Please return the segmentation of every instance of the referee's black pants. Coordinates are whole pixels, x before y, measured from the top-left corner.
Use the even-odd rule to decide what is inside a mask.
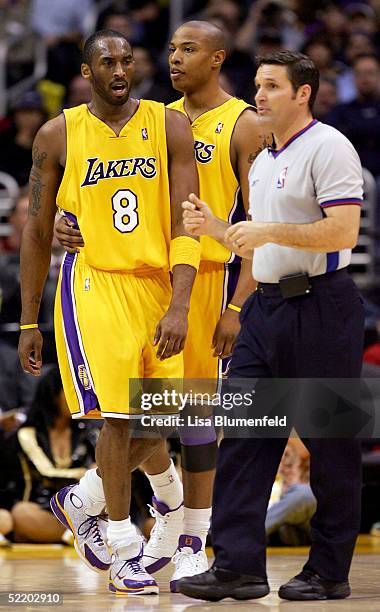
[[[242,326],[231,361],[230,378],[282,377],[287,378],[360,378],[364,329],[363,307],[357,290],[345,269],[315,278],[311,294],[286,300],[281,297],[277,286],[264,285],[247,300],[241,312]],[[265,520],[268,502],[281,457],[287,442],[285,438],[254,438],[232,439],[225,438],[220,445],[214,489],[212,520],[212,535],[216,566],[245,574],[266,577],[266,547]],[[317,510],[311,522],[312,545],[306,567],[327,580],[342,581],[347,579],[360,523],[361,473],[360,441],[355,439],[331,439],[302,438],[311,455],[310,478],[313,491],[317,500]]]

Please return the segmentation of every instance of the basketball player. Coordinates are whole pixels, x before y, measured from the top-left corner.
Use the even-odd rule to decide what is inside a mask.
[[[92,102],[68,110],[42,127],[34,142],[30,189],[29,218],[24,231],[21,253],[22,308],[19,354],[24,369],[36,376],[40,374],[42,339],[37,322],[41,295],[48,268],[56,203],[75,224],[79,222],[86,244],[79,254],[66,254],[58,285],[55,318],[57,352],[66,397],[74,418],[81,418],[97,408],[105,419],[95,456],[102,476],[105,497],[110,519],[106,536],[113,552],[111,564],[102,533],[100,517],[86,514],[91,500],[78,493],[76,485],[61,490],[53,499],[52,508],[58,519],[75,533],[77,551],[89,565],[102,571],[110,569],[109,589],[116,594],[158,593],[157,584],[142,566],[142,542],[129,518],[130,486],[130,448],[139,449],[139,462],[149,457],[158,442],[147,439],[131,439],[133,418],[137,410],[130,407],[128,377],[178,378],[183,376],[182,352],[187,330],[187,319],[191,290],[200,256],[200,242],[185,235],[182,224],[181,199],[193,188],[198,188],[191,131],[185,118],[159,103],[130,99],[129,92],[134,72],[132,50],[124,36],[111,30],[95,32],[85,43],[82,73],[92,86]],[[173,275],[173,288],[170,284],[169,265]]]
[[[168,106],[181,112],[191,125],[195,144],[195,153],[200,184],[200,196],[211,203],[214,214],[226,221],[233,222],[247,218],[241,199],[247,208],[248,184],[247,177],[251,162],[266,143],[258,127],[257,116],[250,105],[226,93],[219,85],[219,73],[225,57],[226,46],[222,30],[209,22],[191,21],[178,28],[171,40],[169,51],[169,67],[173,87],[185,96]],[[171,590],[176,592],[176,581],[183,576],[195,575],[208,568],[205,545],[211,514],[211,499],[217,446],[214,428],[198,432],[192,426],[190,432],[181,427],[179,432],[182,444],[182,469],[184,489],[184,499],[176,471],[163,446],[143,465],[154,492],[153,504],[156,523],[144,552],[144,566],[152,573],[164,567],[173,558],[176,568],[171,580]],[[229,356],[239,329],[238,313],[246,298],[254,289],[250,261],[244,260],[240,274],[240,263],[229,250],[206,236],[201,237],[201,264],[193,288],[189,316],[189,329],[184,352],[185,377],[191,379],[217,379],[221,372],[222,358]],[[84,245],[79,231],[68,227],[62,220],[57,227],[57,235],[64,247],[73,249]],[[94,493],[101,488],[94,470]]]

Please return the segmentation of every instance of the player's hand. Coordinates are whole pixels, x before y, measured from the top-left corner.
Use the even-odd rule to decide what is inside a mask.
[[[42,347],[43,341],[41,333],[38,329],[29,329],[21,331],[19,340],[18,353],[21,364],[24,371],[30,373],[34,376],[40,376],[42,364]]]
[[[253,221],[242,221],[231,226],[225,231],[224,239],[227,246],[234,252],[243,257],[249,257],[252,250],[269,242],[267,233],[268,229],[268,224],[264,223],[257,223]]]
[[[216,219],[207,204],[201,200],[194,194],[190,194],[188,200],[182,203],[183,213],[183,221],[185,230],[191,235],[199,236],[202,235],[212,235],[213,223]]]
[[[229,309],[226,309],[216,326],[212,342],[212,348],[214,348],[213,356],[221,358],[229,357],[232,353],[235,342],[240,329],[239,317],[238,313]]]
[[[84,246],[84,242],[80,230],[74,228],[74,224],[71,220],[64,216],[62,216],[55,225],[55,235],[58,241],[65,250],[70,253],[74,253],[79,252],[79,248]]]
[[[154,345],[158,345],[157,356],[161,361],[179,353],[183,350],[188,328],[188,324],[187,311],[183,308],[169,307],[168,311],[160,321],[157,326],[153,343]]]

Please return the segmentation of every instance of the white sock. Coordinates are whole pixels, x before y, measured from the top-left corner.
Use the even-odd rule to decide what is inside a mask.
[[[128,558],[132,558],[138,555],[141,549],[142,539],[137,532],[135,527],[131,522],[130,516],[126,519],[117,521],[111,520],[108,521],[107,534],[107,541],[114,551],[121,553],[121,549],[127,549],[122,551],[123,555],[125,552]]]
[[[179,507],[183,501],[183,489],[182,484],[176,469],[172,460],[170,460],[169,468],[160,474],[153,475],[147,474],[146,475],[149,480],[155,496],[158,500],[167,504],[170,509],[175,509]]]
[[[86,472],[79,482],[79,491],[83,499],[86,506],[86,512],[92,515],[100,514],[106,503],[104,494],[103,485],[101,477],[97,475],[95,467]]]
[[[202,548],[205,549],[207,535],[210,525],[210,521],[212,508],[198,509],[184,507],[184,525],[183,532],[185,535],[196,536],[200,538],[202,542]]]

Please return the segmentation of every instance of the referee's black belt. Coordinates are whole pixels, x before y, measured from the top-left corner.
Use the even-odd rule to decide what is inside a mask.
[[[314,288],[321,286],[327,286],[331,283],[335,283],[339,278],[349,277],[346,266],[344,268],[316,276],[310,277],[306,274],[297,274],[288,276],[280,279],[279,283],[265,283],[259,282],[257,286],[257,291],[262,294],[268,297],[278,297],[289,298],[310,295]]]

